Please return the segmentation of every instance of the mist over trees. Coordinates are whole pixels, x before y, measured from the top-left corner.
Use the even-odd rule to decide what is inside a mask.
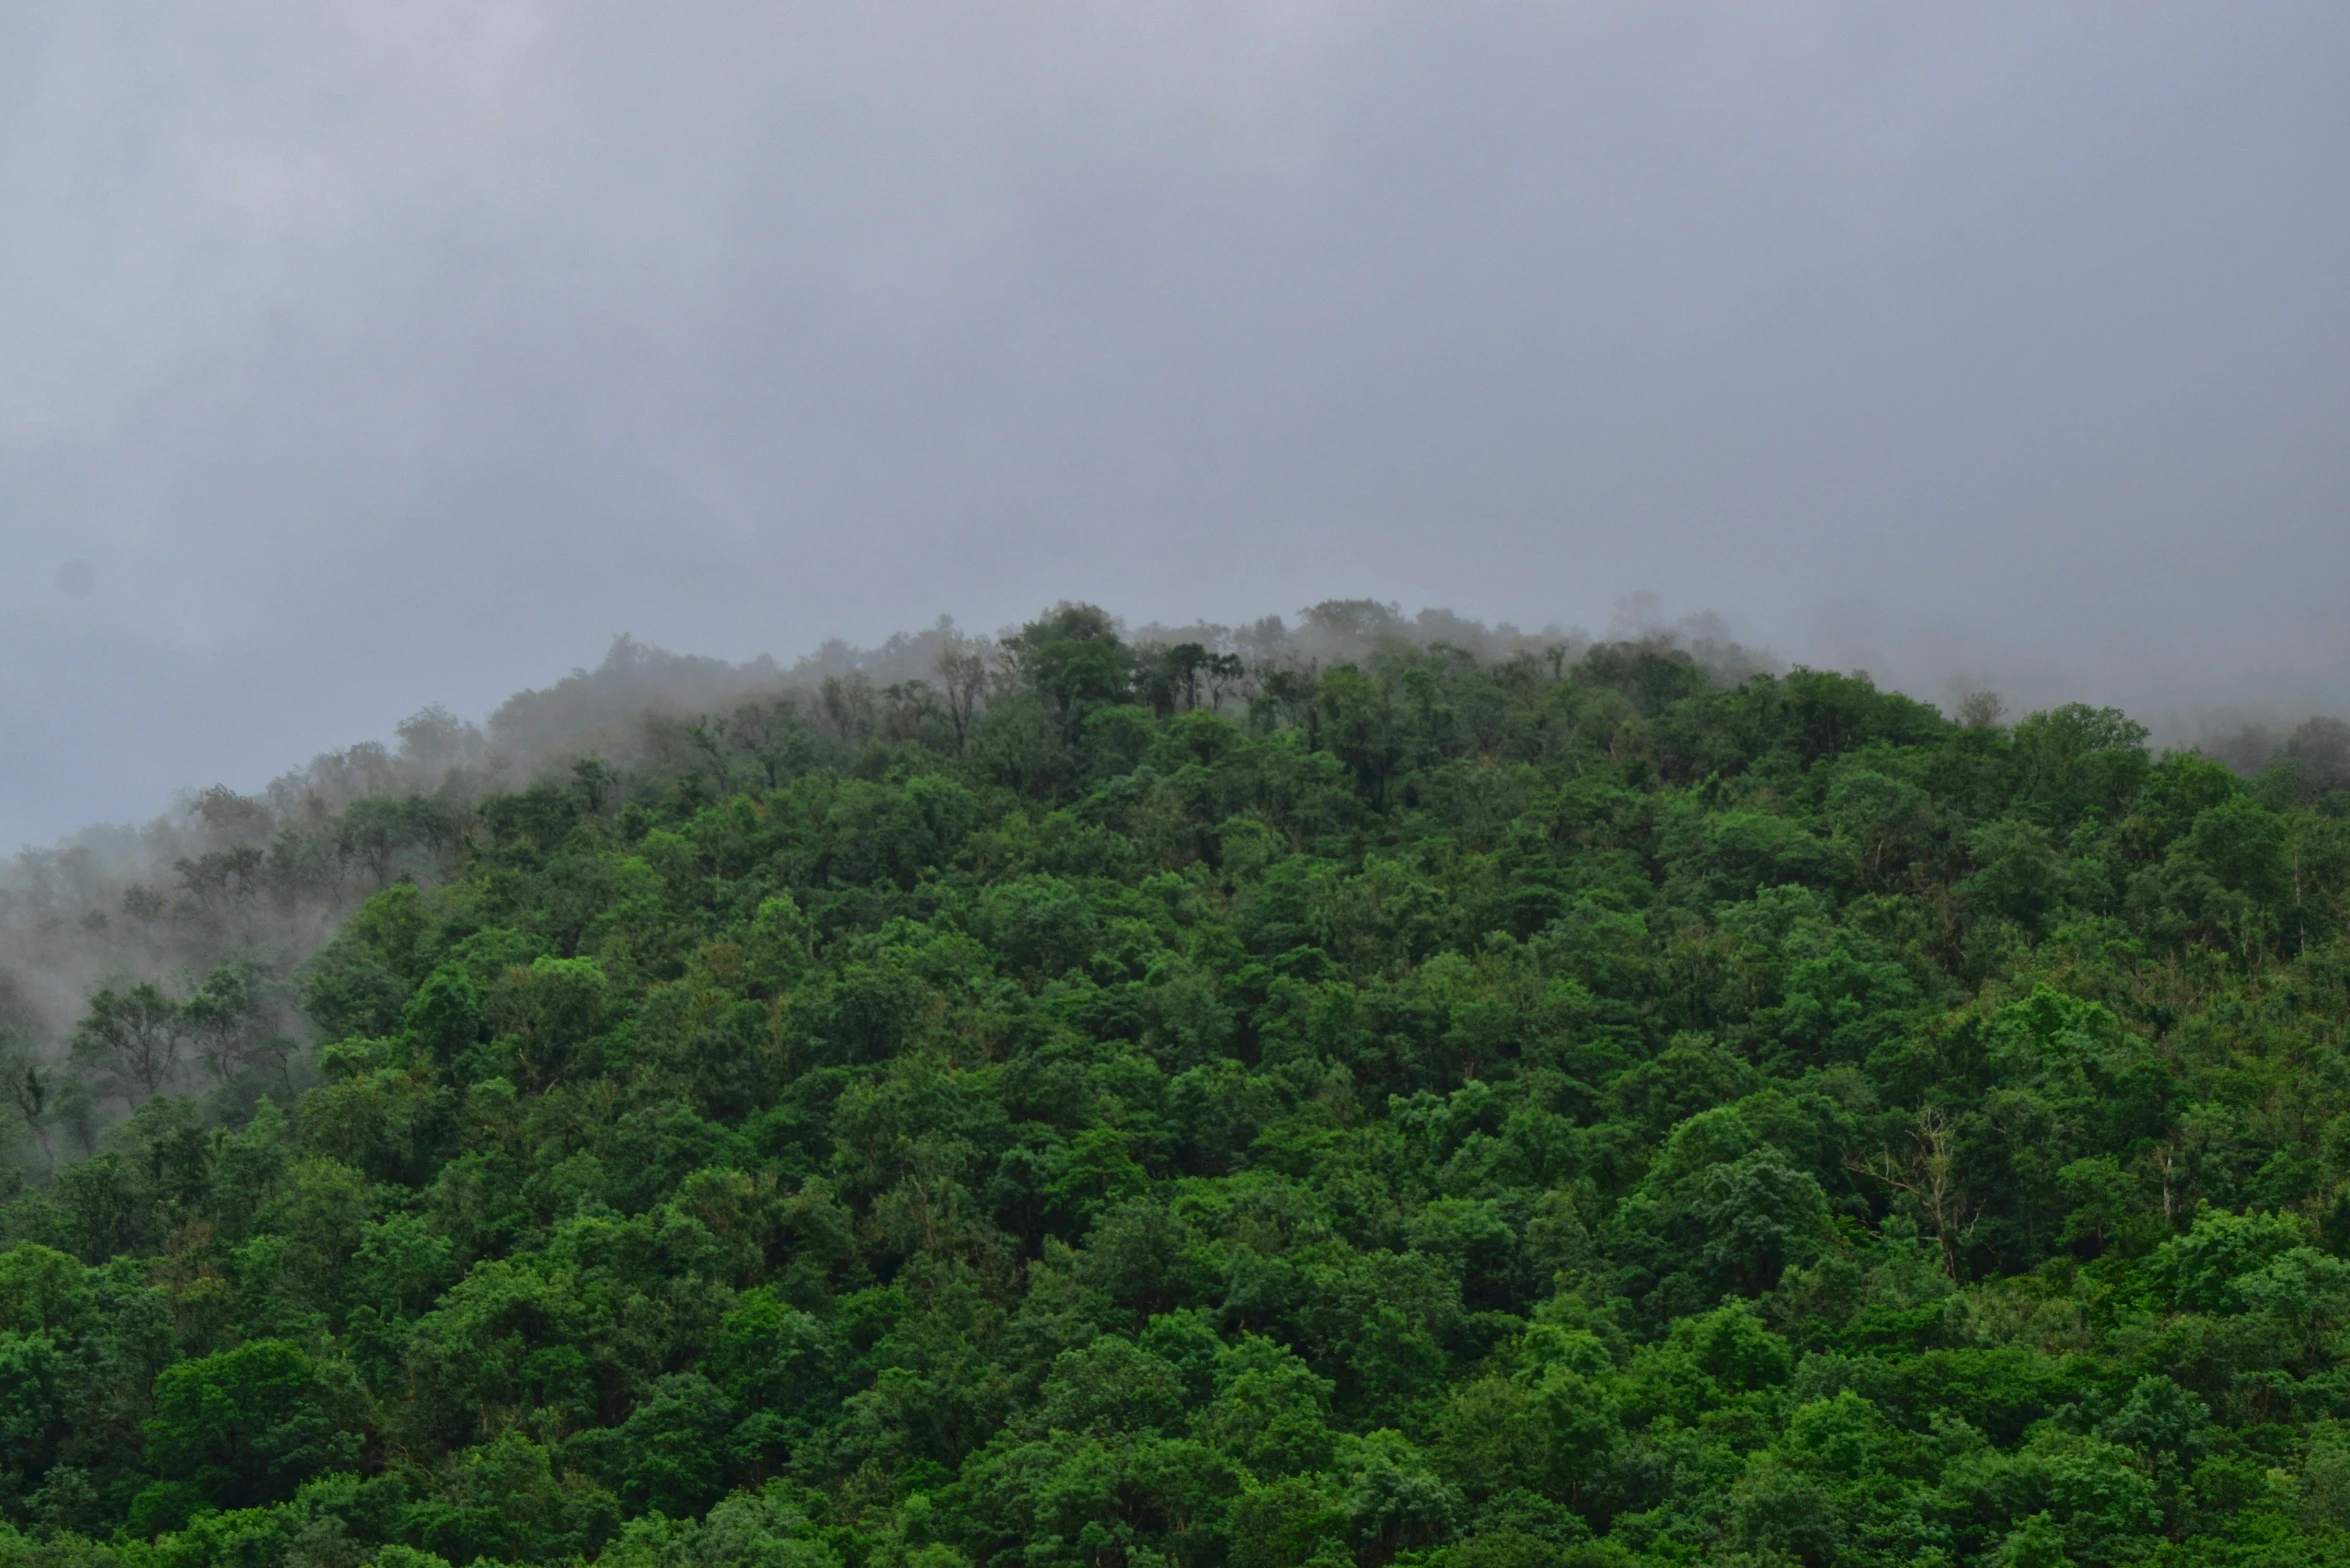
[[[0,868],[0,1038],[21,1055],[41,1042],[59,1050],[101,986],[148,982],[191,995],[206,976],[232,968],[256,987],[253,1018],[300,1033],[300,1018],[268,980],[288,976],[358,902],[401,876],[431,881],[443,872],[485,799],[547,776],[566,777],[580,758],[623,772],[697,775],[721,791],[822,763],[838,767],[872,742],[915,740],[964,755],[976,741],[981,716],[1019,691],[1017,639],[966,636],[947,619],[864,650],[834,639],[787,667],[766,656],[741,664],[662,650],[619,636],[599,665],[509,698],[479,726],[432,706],[397,725],[392,746],[370,741],[316,757],[249,796],[220,785],[185,795],[173,810],[138,828],[96,826],[57,846],[25,848]],[[1143,627],[1130,638],[1136,692],[1159,710],[1248,711],[1268,675],[1286,693],[1328,666],[1387,649],[1442,642],[1487,660],[1588,644],[1581,633],[1523,634],[1430,609],[1408,618],[1393,604],[1331,600],[1301,612],[1294,627],[1276,615],[1246,626]],[[1672,628],[1637,595],[1627,624],[1645,637],[1683,644],[1705,666],[1727,676],[1764,667],[1768,658],[1735,647],[1708,616]],[[1017,723],[1017,700],[1000,716],[1007,729]]]
[[[1778,669],[1702,620],[1673,627],[1637,602],[1603,641],[1338,600],[1246,626],[1137,627],[1068,602],[992,639],[941,624],[872,648],[737,665],[634,644],[471,725],[437,709],[245,795],[215,787],[153,824],[19,855],[0,887],[0,1565],[462,1568],[468,1564],[1107,1565],[2318,1564],[2350,1546],[2350,726],[2322,717],[2158,755],[2128,714],[2077,704],[2015,718],[1980,693],[1944,712],[1851,675]]]

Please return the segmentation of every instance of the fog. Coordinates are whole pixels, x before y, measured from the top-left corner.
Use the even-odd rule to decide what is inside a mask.
[[[2070,698],[2119,703],[2179,733],[2350,709],[2350,9],[2315,5],[1638,6],[586,4],[0,4],[0,847],[152,814],[188,785],[245,789],[439,701],[467,720],[603,655],[615,634],[734,663],[921,629],[943,612],[982,632],[1078,597],[1142,623],[1243,622],[1350,595],[1600,634],[1634,591],[1783,659],[1865,669],[1930,699],[1995,688],[2013,711]]]

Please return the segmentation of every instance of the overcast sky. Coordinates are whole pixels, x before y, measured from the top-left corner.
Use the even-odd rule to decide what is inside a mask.
[[[1934,698],[1952,675],[2154,709],[2254,700],[2300,712],[2350,701],[2350,7],[2337,4],[1146,4],[125,4],[0,5],[0,846],[158,809],[178,785],[246,786],[436,700],[477,717],[508,692],[597,659],[613,634],[734,658],[884,636],[948,612],[985,631],[1062,597],[1090,597],[1136,620],[1252,617],[1339,595],[1601,629],[1622,594],[1652,588],[1672,614],[1709,609],[1783,656],[1868,667]]]

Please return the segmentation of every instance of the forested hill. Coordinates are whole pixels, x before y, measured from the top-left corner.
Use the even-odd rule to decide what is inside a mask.
[[[2253,781],[2194,754],[2150,757],[2138,726],[2105,709],[1954,719],[1856,678],[1804,671],[1722,684],[1659,643],[1493,657],[1394,641],[1354,662],[1253,667],[1198,645],[1130,647],[1099,613],[1064,606],[984,658],[948,650],[934,683],[761,701],[679,731],[679,747],[471,802],[384,802],[386,883],[298,977],[315,1047],[259,1037],[234,964],[196,991],[102,990],[61,1065],[12,1069],[18,1174],[0,1229],[0,1565],[69,1568],[459,1568],[472,1562],[810,1568],[1992,1564],[2310,1564],[2350,1561],[2350,769],[2323,722]],[[57,1119],[70,1088],[127,1119]]]

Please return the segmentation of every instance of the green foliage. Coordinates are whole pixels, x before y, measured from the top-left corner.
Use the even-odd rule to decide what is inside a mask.
[[[1454,648],[1381,642],[1381,606],[1317,609],[1365,652],[1349,663],[1254,667],[1202,643],[1136,646],[1099,610],[1064,604],[1009,639],[1000,669],[950,650],[939,690],[853,681],[681,725],[665,763],[580,769],[464,810],[371,796],[332,828],[334,864],[366,872],[365,899],[295,984],[257,959],[99,992],[77,1037],[80,1094],[122,1101],[128,1117],[0,1207],[0,1568],[466,1568],[466,1564],[1105,1565],[1612,1568],[1665,1565],[2318,1563],[2350,1556],[2350,951],[2343,934],[2350,861],[2313,751],[2255,788],[2199,757],[2151,758],[2122,714],[2064,707],[2002,732],[1821,671],[1714,686],[1687,656],[1646,644],[1483,664]],[[299,990],[319,1039],[302,1061],[273,1054],[271,1017]],[[45,1080],[18,1110],[54,1153],[74,1154]],[[230,903],[267,865],[219,860],[186,875]]]
[[[299,1482],[335,1461],[355,1458],[357,1433],[338,1429],[329,1412],[319,1366],[295,1345],[261,1338],[207,1357],[178,1362],[156,1378],[153,1389],[155,1415],[146,1423],[148,1459],[165,1478],[192,1483],[210,1502],[232,1506],[289,1497]]]

